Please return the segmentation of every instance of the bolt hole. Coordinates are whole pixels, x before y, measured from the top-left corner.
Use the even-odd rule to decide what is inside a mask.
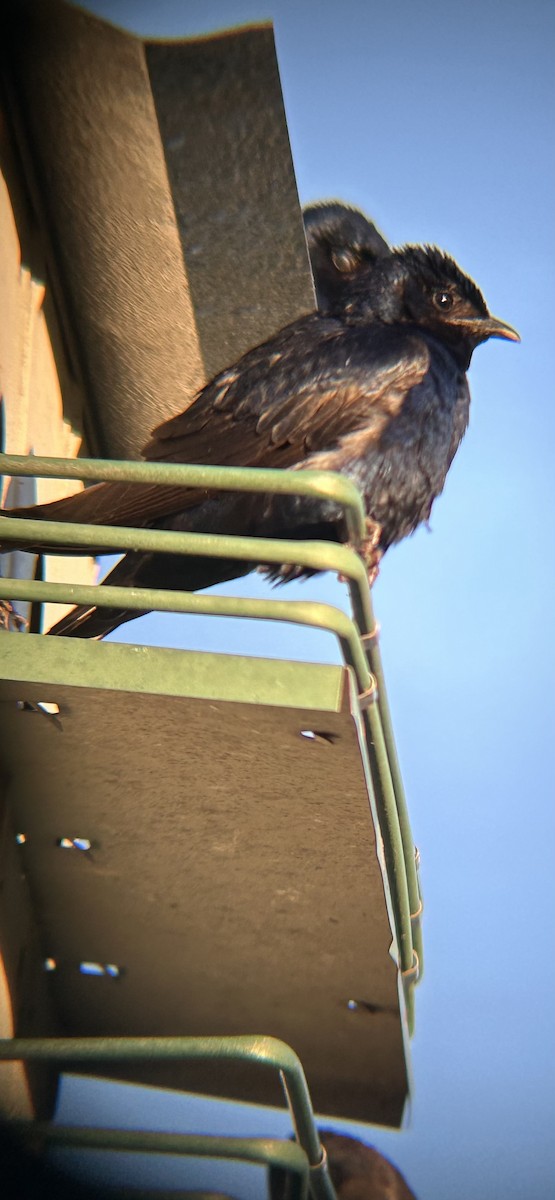
[[[60,709],[58,704],[54,702],[42,701],[31,702],[24,700],[17,700],[16,705],[17,709],[21,711],[28,711],[35,712],[39,710],[45,714],[51,716],[56,716],[60,714]]]
[[[331,732],[305,729],[300,731],[300,735],[307,740],[315,741],[323,743],[332,744],[338,740],[339,735]]]
[[[92,845],[90,839],[78,837],[73,838],[61,837],[56,840],[55,845],[59,848],[70,850],[74,849],[83,852],[91,851]]]
[[[122,971],[116,964],[110,963],[104,963],[88,961],[82,961],[79,965],[79,969],[80,973],[87,976],[91,976],[117,978],[121,977]]]
[[[352,999],[347,1002],[347,1008],[351,1011],[355,1011],[363,1014],[367,1013],[373,1015],[389,1011],[393,1011],[384,1007],[365,1000],[356,1000]]]

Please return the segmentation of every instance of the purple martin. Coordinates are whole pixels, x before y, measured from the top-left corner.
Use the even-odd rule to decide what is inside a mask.
[[[360,210],[338,201],[316,203],[306,207],[303,211],[306,238],[314,280],[319,311],[330,316],[342,312],[347,294],[356,276],[361,272],[367,275],[369,267],[381,258],[391,254],[391,248],[373,223]]]
[[[315,313],[299,318],[206,384],[188,409],[158,426],[143,452],[147,461],[339,471],[361,490],[366,510],[368,538],[361,551],[373,580],[381,554],[426,521],[468,424],[470,399],[466,373],[475,347],[491,337],[520,340],[513,328],[491,316],[479,288],[448,255],[433,246],[404,246],[358,270],[345,294],[342,311],[333,317]],[[318,499],[224,493],[153,485],[100,483],[70,498],[9,513],[23,517],[157,528],[192,532],[345,541],[347,536],[341,514],[333,502]],[[250,572],[256,563],[129,551],[104,581],[111,584],[195,590]],[[98,638],[140,614],[136,611],[78,607],[54,626],[51,633]],[[310,573],[286,567],[277,579]],[[36,549],[22,537],[19,548]]]

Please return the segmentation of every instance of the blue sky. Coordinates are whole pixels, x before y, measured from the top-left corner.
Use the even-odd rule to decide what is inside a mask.
[[[400,1133],[366,1128],[364,1135],[393,1158],[422,1200],[485,1200],[495,1193],[507,1200],[545,1200],[555,1182],[553,994],[555,990],[554,913],[553,694],[554,495],[555,261],[553,230],[555,171],[552,144],[555,90],[555,9],[549,0],[452,0],[320,3],[316,0],[220,2],[93,0],[86,7],[144,35],[175,36],[272,16],[300,201],[337,197],[366,209],[393,242],[434,242],[450,252],[478,282],[492,311],[520,330],[521,346],[494,341],[478,349],[469,372],[473,401],[471,426],[432,516],[432,534],[422,530],[386,556],[375,591],[390,698],[416,842],[421,850],[425,911],[426,976],[417,994],[417,1031],[413,1043],[414,1096],[409,1127]],[[175,1096],[160,1096],[148,1111],[162,1126],[207,1132],[207,1124],[246,1134],[245,1117],[220,1106],[191,1106]],[[121,635],[209,649],[228,646],[230,633],[197,618],[129,625]],[[62,1113],[100,1104],[106,1119],[122,1110],[118,1087],[65,1083]],[[334,646],[291,630],[283,635],[283,653],[300,658],[334,658]],[[343,604],[345,595],[336,580],[325,578],[290,592]],[[249,1131],[278,1133],[284,1128],[273,1114],[249,1118]],[[144,1096],[136,1090],[124,1101],[127,1118],[144,1121]],[[241,1185],[244,1200],[264,1195],[260,1177],[248,1174]],[[248,628],[251,650],[267,655],[266,630]],[[226,589],[262,594],[264,583],[255,579]],[[234,649],[245,653],[245,631],[233,626]]]

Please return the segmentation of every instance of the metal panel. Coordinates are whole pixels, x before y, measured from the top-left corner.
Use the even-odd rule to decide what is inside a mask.
[[[232,363],[239,355],[303,313],[315,308],[283,103],[272,26],[267,25],[184,42],[146,43],[145,53],[173,198],[206,372],[210,376]]]
[[[295,706],[303,709],[336,711],[340,709],[344,680],[343,669],[333,665],[300,663],[293,661],[266,659],[192,651],[185,652],[150,646],[110,643],[80,642],[29,635],[25,639],[2,637],[0,641],[0,669],[3,680],[44,685],[43,700],[56,699],[58,685],[69,685],[73,688],[101,688],[170,696],[186,696],[193,700],[241,701],[245,705]]]
[[[4,39],[11,125],[46,232],[47,262],[65,324],[77,345],[88,393],[88,445],[111,457],[136,458],[154,425],[184,407],[210,374],[315,305],[290,153],[271,27],[257,27],[195,41],[149,44],[59,0],[11,0]]]
[[[146,659],[157,689],[137,692],[137,654],[123,645],[56,646],[56,653],[73,654],[73,685],[30,681],[30,663],[1,690],[11,811],[27,841],[19,849],[34,897],[45,951],[58,965],[48,976],[65,1031],[77,1033],[198,1034],[270,1033],[292,1044],[303,1061],[315,1106],[326,1113],[394,1124],[401,1119],[407,1084],[397,969],[390,955],[391,931],[368,791],[368,766],[349,704],[348,672],[340,668],[227,659],[245,696],[249,695],[248,673],[267,679],[262,704],[202,697],[200,655],[179,654],[183,667],[166,692],[157,690],[172,652],[143,647],[140,670],[144,688]],[[222,1067],[155,1068],[151,1081],[266,1102],[280,1098],[250,1070]],[[17,702],[57,701],[62,729],[52,718],[17,707]],[[80,962],[116,965],[120,977],[79,973]],[[94,659],[104,671],[105,686],[86,687]],[[91,852],[58,845],[60,838],[91,840]],[[6,635],[2,641],[27,647],[35,640]],[[289,698],[284,705],[283,672],[288,674]],[[326,736],[305,739],[302,729]]]

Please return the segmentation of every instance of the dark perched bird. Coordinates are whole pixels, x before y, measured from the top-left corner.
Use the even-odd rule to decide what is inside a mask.
[[[343,311],[346,295],[359,272],[367,273],[369,267],[381,258],[391,254],[391,248],[375,226],[360,210],[337,201],[330,201],[307,206],[303,211],[306,236],[319,310],[327,315]]]
[[[375,1149],[350,1136],[340,1135],[328,1130],[319,1130],[320,1139],[326,1150],[330,1176],[339,1200],[417,1200],[401,1174],[391,1162]],[[270,1200],[288,1200],[288,1186],[287,1173],[280,1168],[270,1168],[269,1182]]]
[[[469,421],[469,391],[465,374],[476,346],[493,336],[519,341],[514,329],[490,315],[479,289],[451,258],[434,247],[407,246],[399,249],[359,273],[348,291],[341,316],[329,317],[314,313],[298,319],[209,382],[186,411],[164,422],[154,432],[143,453],[148,461],[332,470],[343,473],[359,487],[367,510],[368,541],[361,549],[373,577],[382,552],[426,521]],[[116,525],[135,525],[182,531],[236,533],[253,536],[346,540],[342,516],[331,500],[218,493],[164,486],[103,483],[55,503],[12,511],[12,515]],[[115,584],[195,590],[250,572],[254,564],[129,551],[105,580]],[[136,611],[76,608],[50,631],[97,638],[138,615]],[[35,548],[22,537],[20,548]],[[285,570],[285,577],[308,572]]]

